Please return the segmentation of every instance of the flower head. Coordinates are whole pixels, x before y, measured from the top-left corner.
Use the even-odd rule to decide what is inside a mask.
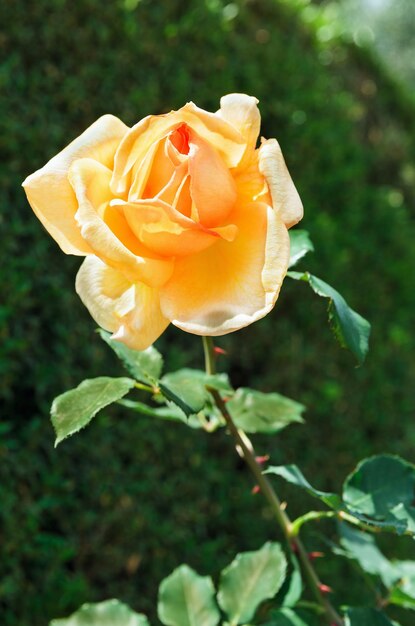
[[[201,335],[222,335],[239,329],[266,315],[274,305],[287,269],[289,256],[288,228],[301,220],[303,209],[276,139],[262,140],[260,147],[256,147],[260,126],[260,116],[255,98],[242,94],[230,94],[221,98],[220,109],[212,114],[190,103],[165,115],[148,116],[130,129],[111,114],[101,117],[80,136],[23,183],[29,201],[35,213],[65,253],[86,256],[77,276],[75,288],[96,322],[130,347],[144,349],[154,342],[170,322],[188,332]]]

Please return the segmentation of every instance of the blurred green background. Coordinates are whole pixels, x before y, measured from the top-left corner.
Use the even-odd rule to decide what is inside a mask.
[[[256,325],[217,342],[229,351],[219,365],[228,370],[235,385],[250,383],[264,390],[277,390],[308,405],[306,426],[294,426],[276,437],[256,441],[260,453],[270,452],[274,463],[297,462],[319,488],[335,490],[360,458],[386,450],[414,460],[414,373],[415,162],[414,43],[415,6],[412,0],[345,0],[333,3],[290,0],[191,0],[71,0],[39,0],[31,4],[20,1],[0,3],[0,88],[1,210],[0,399],[0,613],[2,626],[44,626],[52,618],[66,615],[82,603],[116,596],[153,617],[158,582],[182,561],[213,576],[240,550],[257,548],[276,533],[268,509],[250,493],[252,483],[224,433],[208,436],[175,424],[157,423],[116,408],[103,412],[90,427],[55,450],[48,414],[52,397],[91,376],[121,373],[118,362],[94,332],[94,324],[75,294],[73,284],[80,259],[63,255],[32,213],[19,184],[103,113],[111,112],[131,125],[148,113],[162,113],[190,101],[214,111],[222,94],[238,90],[259,97],[265,137],[278,137],[306,210],[302,226],[310,231],[317,252],[298,267],[311,270],[341,291],[351,305],[372,322],[371,350],[366,364],[358,370],[351,356],[337,346],[326,324],[326,304],[301,284],[285,284],[274,312]],[[335,602],[373,601],[350,565],[327,558],[317,564],[323,580],[335,589]],[[199,339],[170,328],[158,343],[169,368],[203,365]],[[295,491],[281,488],[293,515],[309,506]],[[414,557],[413,542],[386,544],[390,556]],[[318,532],[307,537],[309,548],[318,549],[325,544]]]

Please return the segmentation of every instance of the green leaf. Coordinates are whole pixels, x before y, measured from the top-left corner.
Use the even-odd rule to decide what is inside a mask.
[[[316,294],[329,300],[328,313],[329,311],[329,319],[335,335],[342,346],[348,348],[356,357],[359,363],[362,364],[367,354],[370,331],[370,323],[348,306],[345,300],[338,292],[325,282],[307,272],[303,273],[295,272],[288,272],[288,276],[296,280],[301,280],[307,282]]]
[[[193,415],[189,417],[176,405],[170,402],[168,406],[156,407],[151,407],[143,403],[126,399],[127,400],[120,400],[119,404],[147,416],[154,417],[169,421],[178,421],[186,425],[196,429],[202,428],[202,422],[197,416]]]
[[[167,626],[216,626],[221,617],[214,598],[214,588],[211,578],[200,576],[186,565],[182,565],[162,582],[159,589],[158,614],[160,621]]]
[[[133,350],[127,347],[124,343],[111,339],[111,333],[98,328],[99,335],[111,348],[122,362],[131,375],[140,381],[149,384],[153,384],[160,377],[163,365],[163,356],[152,346],[143,351]]]
[[[271,621],[267,623],[263,626],[319,626],[320,620],[315,615],[301,610],[293,610],[290,608],[282,608],[273,612]]]
[[[357,561],[362,569],[367,573],[379,576],[387,587],[390,587],[397,578],[399,578],[399,573],[395,565],[387,559],[379,549],[373,536],[355,529],[349,525],[344,523],[339,523],[339,529],[342,546],[345,550],[348,557]]]
[[[415,610],[415,598],[404,591],[404,590],[401,586],[397,586],[391,590],[388,596],[388,602],[395,605],[400,606],[406,609]]]
[[[288,580],[285,581],[284,586],[286,588],[282,603],[282,607],[294,607],[300,599],[303,591],[303,585],[300,567],[298,560],[294,553],[290,553],[290,561],[292,568],[291,574]],[[283,587],[282,591],[284,591]]]
[[[207,386],[214,388],[220,391],[228,392],[233,391],[225,374],[209,375],[200,370],[185,368],[175,372],[167,374],[163,377],[159,383],[159,387],[161,392],[167,399],[175,404],[188,416],[196,414],[204,408],[210,401],[211,397],[209,392]]]
[[[399,576],[399,580],[397,582],[401,591],[411,598],[415,600],[415,561],[394,561],[393,564]]]
[[[337,510],[342,506],[341,498],[336,494],[328,492],[319,491],[312,486],[304,476],[299,468],[295,465],[283,465],[281,466],[272,466],[268,467],[264,474],[274,474],[282,477],[288,482],[305,490],[311,495],[322,501],[331,508]]]
[[[314,251],[314,247],[309,237],[309,233],[305,230],[297,229],[289,229],[290,245],[290,254],[289,267],[292,267],[309,252]]]
[[[136,613],[125,604],[117,600],[113,599],[95,604],[85,604],[77,611],[67,618],[63,619],[57,619],[50,622],[50,626],[149,626],[149,622],[144,615]]]
[[[247,388],[239,388],[231,399],[227,404],[227,406],[237,426],[249,433],[274,433],[284,428],[288,425],[294,422],[299,423],[303,423],[302,414],[305,409],[303,405],[279,394],[275,393],[264,393]]]
[[[260,550],[238,554],[229,566],[222,571],[220,581],[218,600],[219,604],[226,614],[232,626],[246,622],[253,617],[259,604],[266,599],[271,598],[276,594],[284,582],[287,564],[286,558],[279,544],[267,542]]]
[[[88,424],[98,411],[126,395],[135,384],[134,380],[126,377],[120,378],[101,377],[97,378],[84,380],[79,386],[56,397],[52,404],[51,411],[52,422],[57,436],[55,446],[67,437],[77,432]]]
[[[345,626],[392,626],[392,623],[385,614],[375,609],[369,608],[349,608],[346,613],[345,620]]]
[[[389,455],[380,455],[363,460],[347,478],[343,487],[343,500],[354,514],[360,514],[386,523],[395,527],[398,532],[402,532],[402,526],[407,527],[407,532],[414,533],[415,529],[415,508],[413,504],[415,492],[415,467],[397,456]]]

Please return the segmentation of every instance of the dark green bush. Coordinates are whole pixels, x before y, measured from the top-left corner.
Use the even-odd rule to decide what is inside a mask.
[[[88,376],[115,373],[118,366],[93,331],[95,326],[74,293],[73,283],[79,259],[64,256],[39,224],[26,202],[19,183],[103,113],[112,112],[131,125],[146,114],[177,108],[190,99],[214,111],[222,94],[240,90],[260,98],[264,135],[278,137],[307,211],[303,225],[310,231],[317,250],[306,266],[335,286],[373,324],[372,347],[366,366],[356,370],[351,357],[336,346],[325,323],[325,304],[299,284],[285,284],[274,314],[249,329],[219,341],[230,353],[222,359],[236,384],[261,382],[263,389],[276,389],[309,405],[306,427],[294,427],[273,441],[259,441],[261,451],[271,451],[275,462],[301,461],[304,471],[324,488],[335,488],[360,457],[382,451],[397,452],[410,459],[415,441],[413,421],[414,341],[413,332],[415,247],[413,213],[415,173],[414,107],[366,52],[340,41],[320,45],[311,26],[285,2],[260,0],[224,6],[219,0],[161,1],[40,0],[30,5],[20,1],[1,4],[0,130],[2,207],[0,227],[4,232],[0,252],[3,297],[0,306],[2,424],[0,428],[0,513],[2,548],[0,567],[0,601],[3,626],[40,626],[85,602],[118,596],[138,609],[151,612],[157,583],[182,560],[203,572],[217,571],[239,550],[258,547],[273,531],[265,506],[253,529],[252,519],[259,502],[250,496],[250,482],[224,435],[210,437],[113,410],[98,418],[90,428],[55,451],[47,413],[52,397]],[[198,339],[170,328],[158,344],[172,367],[203,362]],[[342,577],[351,575],[324,563],[320,568],[343,593]],[[348,591],[351,602],[360,591],[359,582]],[[290,495],[293,511],[301,511],[301,503]],[[312,536],[311,545],[320,545],[321,540]]]

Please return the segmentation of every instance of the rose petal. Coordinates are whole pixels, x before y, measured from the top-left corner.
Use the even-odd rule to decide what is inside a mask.
[[[81,229],[82,236],[96,255],[100,257],[104,262],[122,273],[132,282],[143,282],[151,287],[157,287],[165,283],[170,276],[173,268],[173,261],[165,259],[149,258],[137,254],[140,248],[138,240],[134,243],[136,253],[130,251],[111,229],[101,216],[102,206],[112,195],[109,189],[111,170],[91,159],[79,159],[70,167],[69,178],[77,197],[79,208],[76,214],[76,219]]]
[[[244,156],[238,166],[238,170],[245,166],[252,155],[256,145],[260,130],[261,117],[257,106],[258,102],[257,98],[245,94],[233,93],[222,97],[220,101],[220,108],[216,114],[220,117],[234,126],[241,134],[244,138],[247,144]]]
[[[185,256],[197,253],[214,244],[221,238],[231,240],[235,235],[235,227],[231,225],[214,229],[206,229],[180,213],[170,206],[159,199],[143,200],[134,203],[125,203],[121,205],[129,225],[139,240],[149,249],[160,256],[173,257]]]
[[[120,144],[115,157],[114,173],[111,185],[114,194],[124,194],[130,185],[131,170],[134,165],[142,162],[151,146],[165,137],[180,126],[186,124],[218,151],[228,167],[235,167],[241,159],[246,147],[245,140],[239,132],[230,124],[216,115],[199,108],[191,102],[177,111],[173,111],[165,115],[146,117],[131,129]]]
[[[153,198],[167,185],[174,173],[175,169],[165,150],[165,140],[163,140],[158,143],[158,147],[154,157],[153,162],[147,182],[145,187],[140,195],[136,195],[135,199],[144,198]],[[133,199],[130,193],[129,200]]]
[[[254,153],[246,167],[245,167],[234,174],[234,178],[237,190],[238,198],[238,202],[241,200],[246,202],[259,200],[269,205],[272,205],[272,201],[266,181],[264,177],[258,169],[258,160],[259,150],[255,150]]]
[[[266,179],[271,195],[274,209],[280,213],[285,225],[289,228],[299,222],[303,216],[303,205],[289,173],[279,145],[276,139],[264,140],[259,150],[259,169]]]
[[[127,281],[124,275],[106,265],[98,258],[91,255],[85,259],[77,275],[76,282],[76,289],[82,301],[89,311],[94,320],[103,328],[113,333],[113,338],[123,342],[133,349],[143,350],[150,346],[161,334],[169,323],[161,313],[157,291],[140,283],[131,283]]]
[[[74,160],[85,157],[90,157],[111,168],[115,152],[121,140],[129,129],[117,118],[111,115],[105,115],[92,124],[88,129],[53,158],[41,169],[29,176],[23,183],[28,199],[35,213],[46,229],[57,242],[63,251],[68,254],[85,255],[91,251],[88,243],[83,240],[78,226],[74,218],[78,205],[75,195],[68,179],[68,170]]]
[[[134,165],[131,172],[131,184],[126,194],[129,200],[133,201],[142,197],[143,193],[148,181],[154,161],[155,156],[161,142],[155,142],[149,149],[144,159],[139,163]]]
[[[232,243],[220,241],[210,248],[194,256],[177,259],[172,277],[160,290],[160,299],[162,312],[172,323],[185,331],[200,335],[222,335],[239,329],[261,318],[273,308],[288,266],[289,252],[289,243],[288,232],[279,215],[264,203],[258,202],[238,207],[231,216],[238,227],[238,235]]]
[[[228,216],[234,205],[237,197],[235,183],[228,169],[215,150],[195,133],[191,132],[189,141],[190,145],[189,157],[190,191],[195,207],[198,221],[208,228],[221,225]]]

